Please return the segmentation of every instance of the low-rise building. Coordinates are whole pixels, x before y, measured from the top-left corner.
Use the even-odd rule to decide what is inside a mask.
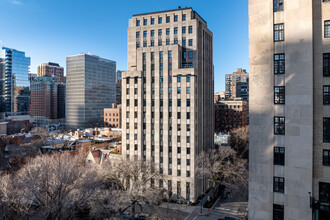
[[[214,94],[214,103],[218,102],[218,101],[226,99],[225,98],[225,93],[226,95],[225,91],[220,91],[222,92],[218,92]]]
[[[112,104],[112,108],[105,108],[104,111],[104,124],[107,126],[112,127],[121,128],[121,105],[117,105],[115,108],[115,104]]]

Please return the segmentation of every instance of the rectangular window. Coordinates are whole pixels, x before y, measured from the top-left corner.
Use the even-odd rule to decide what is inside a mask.
[[[143,33],[143,37],[146,38],[147,36],[147,31],[144,31]]]
[[[162,36],[162,29],[159,29],[158,32],[158,36]]]
[[[170,23],[170,16],[166,16],[166,23]]]
[[[190,99],[187,99],[187,107],[190,107]]]
[[[177,136],[177,142],[180,143],[181,139],[181,137],[179,136]]]
[[[283,11],[284,9],[284,5],[283,1],[285,0],[274,0],[274,12],[279,11]]]
[[[177,106],[180,107],[181,105],[181,99],[178,99],[177,102]]]
[[[330,143],[330,118],[323,118],[323,142],[326,143]]]
[[[194,40],[190,39],[189,40],[188,46],[193,46],[193,41]]]
[[[275,86],[274,89],[274,104],[285,104],[285,86]]]
[[[140,26],[140,20],[136,20],[136,26]]]
[[[177,94],[181,94],[181,87],[177,87]]]
[[[147,19],[144,19],[143,21],[143,25],[146,26],[147,24]]]
[[[187,112],[186,118],[189,119],[190,119],[190,112]]]
[[[277,192],[284,193],[284,178],[282,177],[274,177],[274,183],[273,181],[274,189],[273,187],[274,192]]]
[[[187,148],[187,154],[190,154],[190,148]]]
[[[170,28],[166,28],[166,34],[167,36],[170,35]]]
[[[151,25],[154,25],[155,21],[155,19],[153,18],[151,18]]]
[[[176,26],[174,29],[174,33],[175,35],[178,34],[178,28]]]
[[[140,32],[138,32],[140,31],[136,32],[136,38],[140,38]]]
[[[174,22],[178,22],[178,15],[174,15]]]
[[[324,37],[326,38],[330,38],[330,20],[328,20],[324,22]]]
[[[330,76],[330,53],[324,53],[323,56],[323,76],[327,76],[326,77]]]
[[[162,46],[162,40],[159,40],[158,42],[158,46]]]
[[[275,42],[280,41],[284,41],[284,25],[283,23],[281,24],[275,24],[274,27],[274,40]]]
[[[177,45],[178,43],[178,39],[176,37],[174,40],[174,45]]]
[[[326,166],[330,166],[330,150],[323,150],[323,165]]]
[[[182,34],[185,34],[186,32],[186,27],[184,27],[186,26],[182,27]]]
[[[273,220],[284,220],[284,207],[283,205],[273,204]]]
[[[285,148],[283,147],[274,147],[274,165],[285,165]]]
[[[166,45],[170,45],[170,40],[168,39],[166,39]]]
[[[274,54],[274,74],[284,74],[285,72],[285,54]]]
[[[323,104],[325,105],[329,105],[330,103],[330,86],[328,85],[324,86],[323,87]]]
[[[138,41],[136,44],[136,48],[140,48],[140,43]]]
[[[182,55],[182,58],[185,59],[186,59],[186,52],[184,51]]]
[[[178,75],[177,77],[177,81],[178,83],[181,82],[181,75]]]
[[[190,79],[191,75],[190,74],[186,76],[186,81],[189,82],[190,82]]]
[[[275,116],[274,119],[274,134],[277,135],[285,135],[285,117],[281,117]]]
[[[187,166],[190,166],[190,159],[187,159]],[[188,140],[189,137],[187,137],[187,143],[189,143]]]
[[[322,203],[330,203],[330,183],[320,182],[319,185],[319,201]]]
[[[188,33],[191,34],[193,30],[192,26],[189,26],[188,29]]]
[[[126,89],[126,93],[128,96],[129,92],[129,88]]]
[[[158,20],[158,24],[162,24],[162,17],[159,17]]]
[[[189,56],[188,54],[190,60],[191,59],[193,58],[193,51],[189,51]]]
[[[154,30],[151,30],[150,32],[150,36],[153,37],[154,37]]]
[[[189,94],[190,94],[190,87],[187,87],[187,89],[186,93]]]
[[[185,47],[186,47],[186,40],[184,38],[182,41],[182,46]]]
[[[186,14],[183,14],[182,17],[182,21],[186,21]]]

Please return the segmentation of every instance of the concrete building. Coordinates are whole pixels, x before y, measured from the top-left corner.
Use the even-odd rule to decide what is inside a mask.
[[[245,69],[239,68],[238,68],[236,72],[233,72],[233,74],[226,74],[225,77],[225,83],[226,99],[233,99],[239,97],[236,94],[237,89],[236,88],[237,83],[242,82],[248,82],[249,75],[246,71]]]
[[[74,128],[94,127],[95,126],[103,125],[103,110],[112,106],[112,103],[116,103],[116,62],[98,57],[98,56],[86,54],[82,54],[78,55],[67,57],[66,91],[66,121],[68,126]]]
[[[10,116],[17,115],[25,115],[29,114],[29,103],[30,93],[29,89],[30,87],[29,74],[30,58],[25,56],[25,52],[19,51],[14,49],[3,47],[0,53],[0,57],[5,68],[4,73],[0,75],[2,78],[0,79],[2,90],[1,94],[2,106],[2,112],[0,113],[0,117]]]
[[[249,199],[249,219],[259,220],[264,219],[295,219],[306,220],[317,219],[321,220],[330,219],[330,165],[329,160],[330,144],[330,109],[329,105],[330,71],[330,1],[326,0],[283,0],[249,0],[249,20],[250,76],[250,120]]]
[[[116,73],[116,101],[117,105],[121,104],[121,93],[122,95],[121,90],[122,76],[122,72],[124,71],[117,70]]]
[[[128,71],[123,73],[122,88],[122,127],[123,157],[132,160],[140,159],[151,162],[154,168],[165,175],[167,180],[166,186],[171,191],[174,199],[193,201],[206,189],[206,185],[201,176],[197,175],[195,171],[195,160],[201,151],[213,146],[214,119],[213,106],[214,85],[213,64],[213,34],[207,27],[206,21],[191,8],[178,8],[180,9],[133,15],[129,21],[128,36]]]
[[[225,93],[223,90],[222,92],[218,92],[214,94],[214,103],[215,103],[221,100],[225,100]]]
[[[31,86],[31,94],[30,115],[34,117],[37,122],[44,121],[48,119],[58,119],[58,96],[56,79],[54,77],[44,76],[42,77],[38,77],[32,81]]]
[[[247,103],[246,101],[238,100],[221,100],[215,103],[215,132],[228,132],[233,129],[243,127],[247,125]]]
[[[105,108],[104,111],[104,125],[106,126],[118,128],[121,128],[121,117],[122,113],[121,109],[121,105],[117,105],[115,108],[115,104],[112,104],[112,108]]]
[[[40,77],[46,76],[53,77],[57,80],[55,81],[59,83],[63,83],[65,82],[64,75],[64,68],[59,65],[60,64],[50,62],[46,62],[48,63],[44,63],[37,66],[38,69],[37,76]]]

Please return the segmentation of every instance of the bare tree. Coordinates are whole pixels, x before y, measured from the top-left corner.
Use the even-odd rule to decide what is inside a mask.
[[[132,218],[134,218],[135,214],[136,205],[138,205],[142,211],[145,204],[153,205],[159,203],[163,198],[164,188],[160,186],[156,186],[155,182],[164,181],[162,176],[158,172],[153,169],[152,165],[141,161],[134,161],[122,160],[117,163],[108,163],[102,167],[103,178],[103,182],[107,188],[112,190],[112,196],[116,198],[116,204],[113,205],[117,207],[117,211],[122,214],[126,210],[131,207],[132,213]]]
[[[237,156],[241,158],[248,159],[249,149],[249,128],[247,125],[246,127],[238,128],[231,131],[229,139],[229,145],[237,152]]]

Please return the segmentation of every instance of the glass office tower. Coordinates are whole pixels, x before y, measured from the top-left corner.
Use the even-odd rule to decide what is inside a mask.
[[[30,85],[29,78],[29,74],[30,58],[25,56],[25,52],[18,51],[14,49],[3,47],[2,52],[4,68],[4,74],[1,74],[2,91],[1,92],[2,107],[1,111],[5,116],[18,115],[24,115],[29,113],[29,103],[30,91],[29,89]]]

